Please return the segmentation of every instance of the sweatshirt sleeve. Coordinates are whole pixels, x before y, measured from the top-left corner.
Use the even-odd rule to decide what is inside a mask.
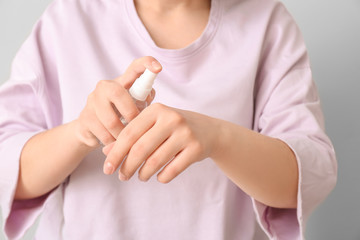
[[[300,32],[290,15],[282,4],[278,3],[273,10],[272,14],[269,18],[268,25],[264,38],[262,53],[255,91],[255,111],[254,130],[266,135],[282,140],[290,147],[296,156],[299,172],[297,209],[279,209],[267,206],[253,199],[253,204],[259,223],[270,239],[304,239],[305,226],[306,222],[314,208],[322,202],[335,186],[337,175],[337,165],[333,146],[324,131],[324,122],[319,97],[313,80],[305,45]]]
[[[36,134],[61,124],[62,112],[59,90],[56,71],[54,67],[54,58],[51,43],[51,35],[45,31],[46,27],[41,18],[35,26],[32,32],[18,52],[12,64],[11,74],[9,80],[0,87],[0,203],[0,207],[2,214],[3,225],[2,227],[6,236],[11,239],[19,239],[32,224],[40,213],[50,194],[35,199],[20,201],[14,201],[14,196],[17,184],[19,169],[19,161],[21,153],[23,147],[30,138]]]

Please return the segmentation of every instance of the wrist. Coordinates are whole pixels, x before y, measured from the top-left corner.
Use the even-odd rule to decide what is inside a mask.
[[[229,133],[228,124],[226,121],[219,119],[213,119],[214,121],[213,123],[214,135],[212,139],[214,139],[211,149],[210,156],[214,161],[216,161],[221,158],[229,145],[226,140],[226,139],[230,138],[228,137]]]
[[[235,148],[240,148],[243,143],[243,138],[246,132],[244,132],[245,128],[230,122],[221,119],[217,119],[216,123],[214,124],[215,134],[215,140],[212,149],[210,157],[216,162],[227,157]]]

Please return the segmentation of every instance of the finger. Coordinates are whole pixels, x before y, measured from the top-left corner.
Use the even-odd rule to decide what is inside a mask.
[[[101,117],[104,122],[105,126],[110,128],[111,133],[114,134],[115,139],[119,135],[120,131],[124,128],[119,118],[119,114],[124,117],[127,122],[129,122],[136,117],[139,113],[139,109],[137,108],[133,99],[127,90],[120,85],[120,84],[113,81],[108,81],[106,86],[103,87],[107,89],[106,94],[107,98],[106,100],[109,104],[104,103],[99,107],[97,109],[99,113],[99,117]],[[100,98],[97,102],[101,102]],[[112,108],[110,112],[110,107]]]
[[[124,74],[117,78],[115,80],[119,82],[124,88],[129,89],[135,80],[147,69],[154,73],[159,73],[162,69],[162,67],[160,63],[154,58],[150,56],[144,56],[146,57],[139,58],[133,61],[126,70]]]
[[[146,102],[147,102],[147,106],[151,104],[155,97],[156,93],[155,89],[152,89],[150,93],[147,97]]]
[[[115,145],[115,141],[103,147],[102,152],[105,153],[103,154],[107,156],[114,146]]]
[[[182,147],[182,145],[177,137],[172,136],[169,138],[157,149],[147,159],[139,171],[139,179],[143,181],[147,181],[163,167],[169,162],[181,151]]]
[[[171,133],[168,130],[163,128],[160,124],[155,124],[152,128],[145,132],[131,148],[130,152],[129,152],[128,156],[121,166],[119,173],[120,180],[124,180],[129,179],[133,176],[137,169],[139,169],[142,164],[148,159],[150,155],[164,143]],[[170,147],[174,147],[171,144]]]
[[[91,123],[89,127],[90,132],[103,144],[106,145],[110,144],[110,143],[115,141],[115,139],[111,134],[103,125],[99,120],[97,117],[91,117],[91,119],[89,119],[89,123],[90,121]]]
[[[113,137],[115,140],[124,127],[120,120],[120,118],[117,113],[118,110],[114,109],[113,105],[109,102],[102,104],[102,107],[97,107],[95,111],[96,114],[98,118],[103,125]]]
[[[102,80],[97,83],[96,89],[96,93],[92,94],[90,99],[95,111],[97,116],[101,119],[102,122],[105,127],[109,127],[109,131],[112,133],[115,138],[119,135],[117,132],[121,131],[123,126],[119,118],[119,115],[124,117],[127,121],[131,121],[132,119],[136,117],[139,111],[134,102],[128,91],[120,84],[112,80]]]
[[[164,167],[158,175],[157,177],[159,182],[164,183],[168,183],[188,168],[192,163],[196,161],[196,158],[194,154],[187,148],[181,152],[170,162]]]
[[[153,123],[148,119],[150,121],[140,121],[130,122],[120,133],[114,145],[108,155],[105,161],[104,166],[104,174],[112,174],[120,165],[125,157],[129,152],[131,148],[135,143],[147,130],[151,128]],[[138,124],[134,124],[138,122]],[[112,171],[108,170],[112,169]]]

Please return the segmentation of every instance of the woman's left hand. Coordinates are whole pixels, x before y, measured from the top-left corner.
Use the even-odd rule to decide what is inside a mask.
[[[211,156],[215,148],[218,128],[216,119],[198,113],[172,108],[158,103],[154,103],[145,109],[123,129],[114,143],[105,147],[103,151],[107,157],[104,164],[104,174],[112,174],[121,165],[119,172],[119,179],[123,181],[129,180],[139,168],[139,180],[146,181],[159,171],[157,176],[158,180],[163,183],[168,183],[192,164]]]

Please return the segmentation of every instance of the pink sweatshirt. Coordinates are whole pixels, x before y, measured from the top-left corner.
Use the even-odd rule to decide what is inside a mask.
[[[323,117],[317,92],[313,80],[305,45],[297,25],[282,4],[274,0],[213,0],[208,24],[201,37],[186,48],[174,50],[163,49],[156,46],[137,15],[133,0],[56,0],[47,9],[14,59],[11,77],[0,89],[0,200],[5,232],[10,239],[18,239],[33,224],[35,219],[42,213],[36,239],[127,239],[167,239],[242,240],[253,239],[256,220],[271,239],[302,239],[307,219],[316,206],[323,201],[335,185],[337,168],[333,146],[324,132]],[[211,159],[207,159],[192,166],[170,183],[165,185],[157,182],[155,178],[146,183],[140,182],[135,175],[129,182],[119,182],[116,175],[108,176],[103,174],[102,167],[105,158],[100,149],[89,154],[65,182],[46,196],[26,201],[13,201],[19,169],[19,156],[25,142],[34,134],[76,119],[84,106],[88,95],[100,79],[112,79],[122,74],[132,60],[149,54],[159,60],[164,70],[158,77],[154,87],[157,92],[155,101],[174,107],[195,111],[235,123],[269,136],[281,139],[289,145],[296,155],[299,168],[298,203],[297,209],[276,209],[257,202],[230,181]]]

